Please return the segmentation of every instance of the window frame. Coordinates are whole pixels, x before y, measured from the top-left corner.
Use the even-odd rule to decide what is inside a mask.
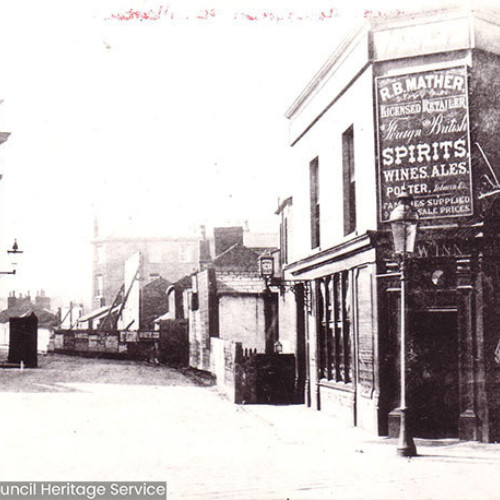
[[[316,279],[316,308],[317,330],[318,362],[318,378],[322,381],[347,385],[353,383],[353,328],[352,307],[349,307],[350,301],[350,271],[341,271],[336,273]]]

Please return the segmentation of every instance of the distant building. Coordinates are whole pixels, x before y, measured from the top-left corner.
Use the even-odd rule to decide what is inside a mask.
[[[168,298],[167,291],[171,283],[159,277],[139,288],[139,280],[133,280],[132,289],[137,288],[130,294],[122,286],[117,296],[116,301],[112,304],[95,309],[86,314],[79,316],[69,329],[112,331],[116,330],[139,331],[154,330],[154,320],[165,313],[168,309]]]
[[[205,227],[201,227],[201,236],[179,237],[144,237],[140,238],[107,236],[109,237],[99,237],[97,224],[94,229],[93,252],[93,266],[92,305],[93,309],[111,305],[125,281],[125,262],[139,251],[141,255],[141,270],[139,278],[141,288],[160,276],[172,284],[185,276],[197,271],[211,261],[211,256],[220,254],[237,241],[257,251],[261,248],[278,247],[277,235],[266,233],[254,233],[240,227],[214,227],[214,238],[206,238]]]
[[[93,242],[93,285],[92,304],[93,308],[111,305],[125,280],[124,267],[125,262],[133,255],[140,251],[142,258],[142,266],[140,279],[142,287],[160,276],[170,282],[173,282],[196,270],[199,264],[200,250],[200,237],[182,238],[173,238],[169,237],[159,238],[141,238],[109,237],[107,238],[95,238]]]
[[[63,328],[69,330],[73,329],[82,330],[112,330],[116,320],[116,317],[120,309],[119,305],[113,307],[111,306],[104,306],[89,312],[78,317],[75,324],[71,324],[69,327]]]
[[[160,321],[166,320],[185,319],[186,317],[187,305],[184,292],[188,289],[190,289],[192,284],[192,275],[187,275],[168,287],[166,292],[168,305],[167,312],[155,320],[155,324],[158,325]]]
[[[60,311],[60,315],[61,319],[60,323],[59,328],[64,329],[71,329],[75,327],[78,319],[83,316],[84,312],[83,305],[70,302],[69,306],[63,306]]]
[[[161,277],[159,277],[142,288],[140,292],[140,304],[139,308],[140,314],[140,320],[139,324],[140,330],[154,330],[154,320],[160,315],[168,310],[168,302],[167,289],[171,286],[169,282]]]

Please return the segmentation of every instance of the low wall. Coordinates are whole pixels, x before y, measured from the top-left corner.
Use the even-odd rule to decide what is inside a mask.
[[[216,378],[218,390],[229,398],[233,402],[238,402],[239,398],[236,393],[236,389],[235,372],[234,368],[238,350],[241,349],[241,344],[237,343],[227,342],[218,338],[211,338],[210,351],[210,371]]]
[[[226,388],[225,379],[225,368],[226,364],[224,360],[224,349],[225,341],[218,338],[210,338],[211,346],[210,350],[211,352],[210,363],[210,372],[216,377],[216,381],[218,389],[225,393]]]

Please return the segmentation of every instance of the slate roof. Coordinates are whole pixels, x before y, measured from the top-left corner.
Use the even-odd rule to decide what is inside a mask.
[[[191,287],[192,285],[192,276],[197,273],[192,273],[187,275],[186,275],[175,282],[172,286],[173,286],[177,289],[183,290]]]
[[[213,259],[212,264],[216,270],[221,270],[247,272],[258,272],[259,268],[258,257],[261,254],[254,250],[237,243],[229,248],[214,259]]]
[[[142,287],[143,290],[165,292],[169,286],[170,282],[162,277],[160,275],[159,277],[153,280]]]

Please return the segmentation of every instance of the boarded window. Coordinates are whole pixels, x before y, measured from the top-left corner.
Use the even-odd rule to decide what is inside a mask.
[[[310,208],[311,230],[311,248],[317,248],[320,244],[320,215],[319,192],[319,179],[318,175],[319,165],[318,156],[310,162]]]

